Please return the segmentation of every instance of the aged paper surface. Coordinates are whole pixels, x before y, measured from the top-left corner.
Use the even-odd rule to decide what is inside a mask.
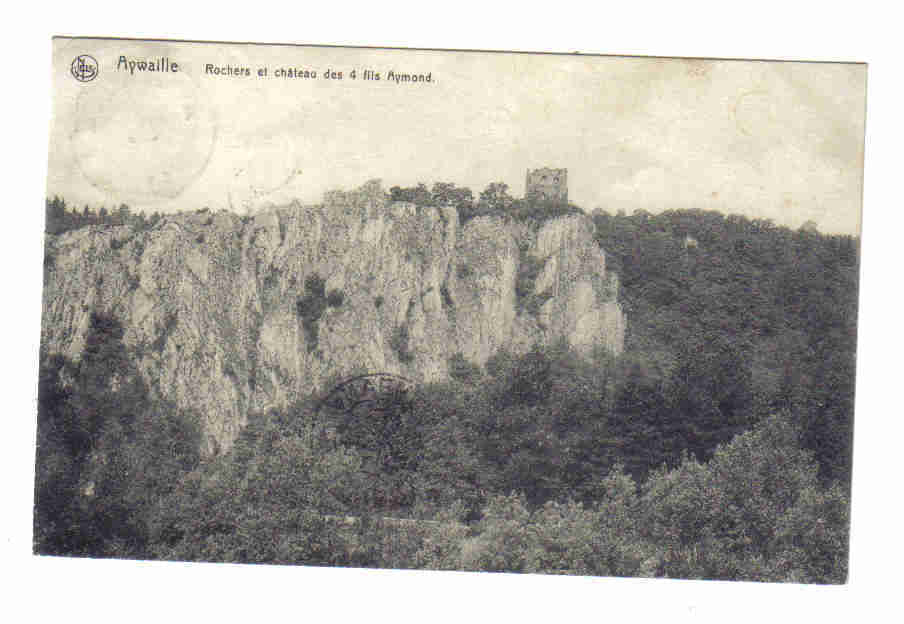
[[[840,584],[846,581],[866,70],[865,65],[56,38],[53,53],[53,114],[48,172],[34,552],[120,558]]]
[[[479,191],[493,181],[504,180],[520,194],[526,168],[570,167],[569,196],[589,212],[598,207],[612,210],[700,208],[768,218],[793,228],[813,219],[822,231],[852,234],[858,232],[865,103],[866,65],[461,52],[57,39],[54,46],[54,118],[48,188],[70,191],[91,204],[118,201],[168,212],[191,206],[242,210],[269,202],[318,202],[326,190],[354,188],[375,177],[402,186],[447,179]],[[69,64],[82,53],[95,57],[100,73],[90,83],[73,79]],[[108,162],[120,164],[114,176]],[[578,162],[589,169],[577,175]]]

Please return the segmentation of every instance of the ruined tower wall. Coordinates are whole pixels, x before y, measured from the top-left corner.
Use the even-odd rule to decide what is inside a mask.
[[[533,170],[527,170],[525,190],[525,197],[529,198],[533,197],[564,202],[568,202],[567,169],[540,168]]]

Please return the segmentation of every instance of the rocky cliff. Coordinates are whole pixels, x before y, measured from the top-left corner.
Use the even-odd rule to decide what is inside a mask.
[[[491,217],[475,218],[461,228],[454,208],[426,208],[404,203],[388,203],[374,184],[352,193],[329,193],[322,205],[277,207],[251,217],[202,211],[166,217],[146,231],[123,227],[88,227],[47,238],[42,343],[45,353],[60,353],[77,361],[83,348],[92,310],[118,317],[125,329],[124,341],[138,353],[138,369],[160,396],[202,415],[206,453],[230,447],[251,411],[285,406],[339,378],[362,372],[390,372],[425,381],[445,378],[450,358],[458,353],[479,366],[501,347],[520,353],[533,345],[564,339],[582,353],[601,347],[617,354],[622,348],[626,321],[619,305],[617,277],[605,270],[605,256],[593,240],[593,221],[583,216],[561,217],[532,228]]]

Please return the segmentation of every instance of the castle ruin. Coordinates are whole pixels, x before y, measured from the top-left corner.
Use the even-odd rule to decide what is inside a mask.
[[[540,168],[533,170],[528,169],[526,174],[525,197],[529,199],[539,199],[568,202],[567,169]]]

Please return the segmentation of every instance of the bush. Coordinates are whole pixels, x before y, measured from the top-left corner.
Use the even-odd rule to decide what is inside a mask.
[[[641,570],[641,564],[648,551],[637,538],[629,520],[633,493],[633,481],[616,472],[605,480],[612,486],[627,480],[627,493],[624,487],[614,487],[614,495],[602,508],[587,508],[570,500],[563,503],[549,502],[531,513],[524,497],[519,495],[492,497],[484,510],[484,515],[478,526],[480,534],[462,548],[462,563],[465,568],[485,571],[593,575],[637,575]]]
[[[390,338],[390,346],[397,355],[400,362],[405,363],[409,363],[413,361],[414,355],[409,346],[409,331],[407,325],[403,324],[395,328]]]
[[[460,351],[450,358],[449,365],[449,376],[463,383],[473,384],[479,381],[482,375],[480,367],[466,360]]]
[[[166,314],[163,326],[160,332],[151,345],[154,350],[159,353],[162,354],[169,337],[176,327],[178,320],[178,316],[176,312],[171,312]]]
[[[559,200],[550,200],[537,197],[532,197],[515,201],[512,210],[515,218],[524,221],[530,220],[542,223],[542,222],[559,217],[577,214],[584,214],[580,208],[573,204]]]
[[[337,290],[333,290],[329,291],[326,299],[328,307],[340,307],[344,300],[344,295],[343,291]]]
[[[499,572],[525,572],[531,570],[530,552],[533,546],[533,540],[529,530],[530,514],[523,496],[514,495],[508,496],[496,496],[490,500],[484,510],[482,519],[479,525],[480,535],[463,549],[463,564],[466,569]]]
[[[329,303],[325,293],[325,281],[315,273],[305,278],[305,286],[306,294],[296,300],[296,310],[301,319],[303,329],[305,334],[308,352],[314,352],[318,344],[318,322]],[[333,293],[338,293],[338,305],[342,304],[342,293],[338,291],[330,291],[335,300],[337,296]]]
[[[310,296],[319,298],[323,298],[325,295],[325,280],[316,273],[313,273],[305,278],[305,282],[304,285],[306,293]]]
[[[674,471],[661,470],[652,474],[643,488],[640,524],[660,552],[659,573],[667,577],[797,582],[843,582],[846,576],[847,542],[847,500],[837,488],[824,492],[819,489],[816,464],[811,455],[799,447],[799,432],[784,415],[765,419],[752,431],[736,436],[730,443],[720,446],[708,464],[702,464],[687,456]]]
[[[543,303],[552,296],[550,292],[534,296],[534,291],[537,278],[545,265],[545,261],[537,258],[521,250],[520,260],[516,277],[515,290],[518,308],[520,310],[527,310],[535,315]]]
[[[440,293],[443,303],[447,308],[454,309],[455,306],[449,290],[447,284],[443,283],[440,287]]]

